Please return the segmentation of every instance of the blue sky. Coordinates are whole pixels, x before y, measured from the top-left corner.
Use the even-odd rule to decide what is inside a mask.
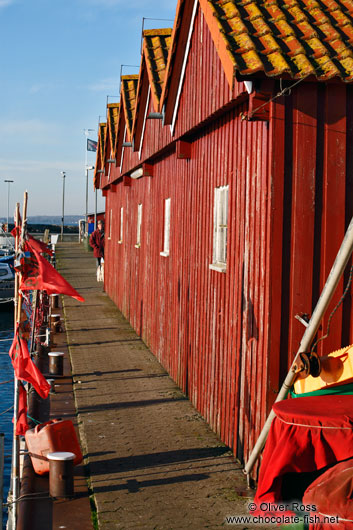
[[[107,98],[112,102],[117,101],[121,64],[140,65],[142,18],[173,19],[169,21],[145,20],[144,28],[172,27],[177,0],[59,0],[0,0],[0,217],[7,217],[7,185],[3,181],[8,178],[14,181],[10,186],[10,217],[13,213],[15,202],[23,203],[23,193],[27,189],[29,193],[28,215],[61,215],[62,203],[62,171],[66,171],[65,198],[65,214],[85,214],[85,142],[84,129],[95,129],[89,136],[95,140],[99,116],[104,122]],[[94,210],[93,175],[89,173],[89,212]],[[123,67],[123,74],[138,73],[139,68]],[[104,200],[98,191],[98,210],[104,209]],[[95,154],[88,153],[88,164],[95,164]]]

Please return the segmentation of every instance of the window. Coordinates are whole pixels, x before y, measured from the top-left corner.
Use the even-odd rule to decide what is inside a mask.
[[[215,188],[214,203],[214,224],[213,247],[213,262],[209,267],[213,270],[224,272],[226,271],[227,251],[227,234],[228,212],[228,193],[229,185]]]
[[[112,239],[111,238],[112,228],[112,209],[110,209],[109,214],[109,225],[108,240]]]
[[[120,233],[119,237],[118,244],[121,244],[123,241],[123,207],[121,207],[120,210]]]
[[[135,247],[137,248],[140,248],[141,242],[141,232],[142,214],[142,204],[138,204],[137,219],[137,232],[136,243]]]
[[[159,253],[161,256],[165,256],[165,257],[169,256],[170,240],[170,206],[171,200],[172,199],[169,198],[165,199],[164,216],[164,240],[163,251]]]

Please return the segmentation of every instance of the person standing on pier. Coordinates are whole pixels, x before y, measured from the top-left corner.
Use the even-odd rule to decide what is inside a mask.
[[[97,261],[97,268],[101,266],[102,259],[104,260],[104,222],[100,219],[97,224],[98,228],[91,234],[89,242],[91,247],[92,247]]]

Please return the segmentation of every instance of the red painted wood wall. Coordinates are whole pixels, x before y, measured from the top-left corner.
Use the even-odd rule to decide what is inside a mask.
[[[163,154],[153,157],[153,176],[125,182],[120,178],[107,192],[106,213],[106,290],[146,343],[213,428],[238,456],[246,459],[259,433],[305,328],[294,318],[297,313],[311,313],[331,267],[353,211],[352,180],[353,93],[351,87],[341,84],[300,83],[289,96],[271,102],[270,122],[241,120],[248,103],[244,103],[201,125],[201,121],[226,102],[226,97],[207,90],[213,77],[221,77],[221,67],[200,13],[196,21],[192,46],[194,51],[188,64],[174,139],[189,131],[187,139],[191,142],[191,159],[177,159],[170,133],[157,121],[149,121],[146,128],[143,160],[164,146]],[[226,274],[208,269],[212,256],[214,187],[229,184],[228,262]],[[335,314],[330,336],[318,349],[321,354],[352,342],[350,294],[343,307]],[[171,230],[170,255],[163,258],[164,199],[171,197]],[[199,55],[212,58],[213,70],[205,69],[203,83],[194,82]],[[141,246],[136,249],[137,213],[138,204],[142,204]],[[124,172],[138,164],[137,153],[124,154]],[[120,244],[120,210],[124,207],[124,236]],[[195,86],[204,91],[197,100],[192,90]],[[342,281],[331,306],[335,305],[342,292]],[[202,30],[203,46],[198,47]],[[273,84],[274,94],[280,89]]]

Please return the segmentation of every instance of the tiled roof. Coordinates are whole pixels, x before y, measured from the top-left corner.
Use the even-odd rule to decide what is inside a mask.
[[[119,114],[119,103],[112,103],[107,105],[107,119],[110,138],[110,141],[111,149],[114,150],[115,143],[116,139],[117,129]],[[108,156],[110,156],[110,153],[108,153]]]
[[[222,60],[228,63],[228,71],[233,70],[233,77],[236,69],[244,76],[262,71],[268,76],[282,76],[286,74],[298,80],[313,74],[318,80],[327,80],[337,76],[346,82],[353,81],[353,55],[352,51],[353,39],[353,0],[199,0]]]
[[[128,75],[122,76],[121,89],[121,96],[124,109],[127,129],[130,136],[131,136],[132,127],[134,116],[135,107],[136,101],[136,95],[139,75]]]
[[[107,130],[107,124],[105,123],[99,123],[98,145],[99,149],[100,147],[101,164],[101,168],[103,169],[105,157],[106,134]]]
[[[105,152],[106,130],[106,123],[99,123],[98,128],[98,140],[96,156],[96,161],[93,179],[95,188],[99,188],[100,178],[100,170],[104,168]]]
[[[172,29],[170,28],[146,30],[143,33],[143,48],[148,74],[153,96],[158,107],[162,91],[168,55],[171,39]]]

